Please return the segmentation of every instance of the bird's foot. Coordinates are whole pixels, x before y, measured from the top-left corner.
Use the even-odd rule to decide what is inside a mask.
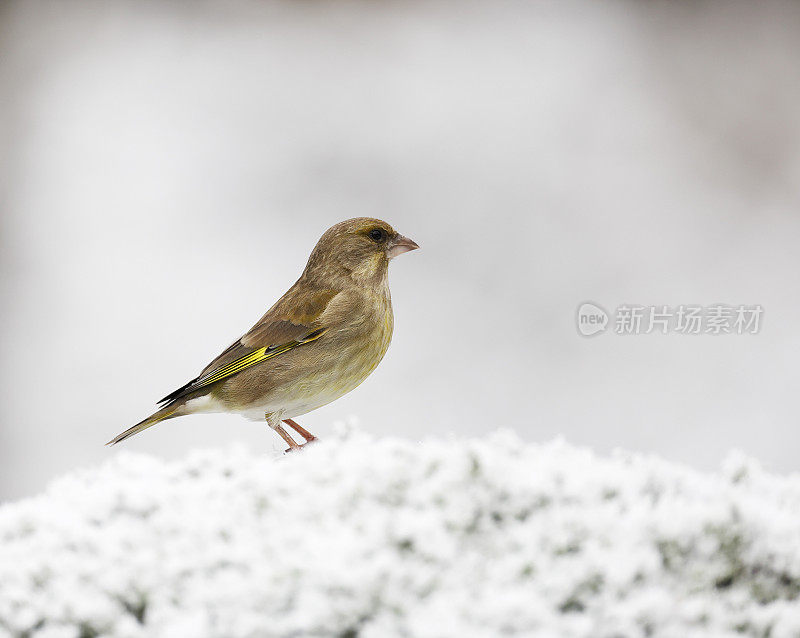
[[[307,445],[314,442],[318,440],[318,438],[312,435],[304,443],[300,444],[296,444],[286,449],[283,453],[288,453],[294,451],[298,451]]]
[[[296,432],[301,436],[302,436],[306,443],[311,441],[316,440],[316,437],[292,419],[284,419],[283,422],[292,428]]]
[[[275,424],[270,423],[270,425],[284,440],[290,447],[285,450],[285,453],[298,450],[310,443],[319,439],[291,419],[286,419],[282,422],[288,425],[304,439],[304,443],[300,444],[296,442],[293,438],[279,423]]]

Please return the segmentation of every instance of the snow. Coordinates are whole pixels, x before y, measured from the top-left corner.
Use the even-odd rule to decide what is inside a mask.
[[[741,454],[732,454],[718,474],[703,473],[651,457],[619,452],[607,458],[560,441],[526,444],[505,431],[479,439],[431,439],[420,443],[348,431],[282,458],[251,453],[241,447],[192,453],[177,462],[121,452],[102,466],[65,475],[36,497],[0,507],[0,636],[19,638],[263,637],[414,638],[526,636],[567,637],[663,636],[667,637],[800,636],[800,476],[776,476]]]

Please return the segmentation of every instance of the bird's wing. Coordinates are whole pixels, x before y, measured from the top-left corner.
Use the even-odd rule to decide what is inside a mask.
[[[338,293],[332,290],[318,290],[301,292],[292,287],[249,331],[220,354],[193,380],[161,399],[158,404],[167,405],[196,391],[204,389],[245,369],[320,338],[328,328],[320,319],[328,304]]]

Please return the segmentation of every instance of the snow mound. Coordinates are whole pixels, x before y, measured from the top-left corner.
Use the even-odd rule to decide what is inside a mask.
[[[240,448],[194,453],[176,463],[122,452],[104,466],[64,476],[40,496],[0,507],[0,635],[18,638],[208,638],[332,637],[339,638],[548,636],[552,637],[703,636],[757,636],[779,638],[800,635],[800,477],[771,476],[745,457],[732,457],[719,474],[705,474],[649,457],[620,454],[605,458],[558,441],[541,445],[525,444],[506,432],[478,440],[429,440],[421,443],[348,434],[310,446],[304,452],[277,459],[253,455]]]

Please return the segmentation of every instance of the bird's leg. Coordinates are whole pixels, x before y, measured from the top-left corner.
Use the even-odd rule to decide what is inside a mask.
[[[280,420],[273,422],[269,415],[266,415],[266,419],[270,427],[279,434],[290,447],[285,451],[295,450],[299,450],[301,447],[286,431],[282,426]]]
[[[317,440],[317,437],[312,434],[297,423],[291,419],[284,419],[282,422],[288,425],[296,432],[305,439],[304,445],[312,441]]]

